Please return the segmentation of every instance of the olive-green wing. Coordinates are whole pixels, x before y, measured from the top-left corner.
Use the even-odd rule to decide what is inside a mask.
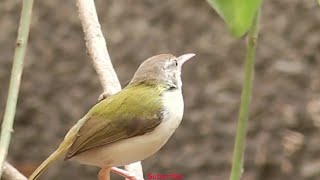
[[[152,102],[148,102],[148,100],[141,102],[139,96],[128,96],[124,100],[118,99],[118,101],[110,101],[105,104],[98,103],[98,105],[107,109],[116,108],[110,111],[104,110],[103,113],[89,113],[86,121],[83,125],[79,130],[76,137],[67,154],[65,159],[69,159],[74,156],[78,154],[94,148],[108,145],[114,142],[136,136],[142,135],[151,131],[157,127],[162,121],[162,117],[160,109],[152,107],[150,112],[150,108],[153,104]],[[130,107],[130,106],[135,108],[123,109],[123,107]],[[112,102],[118,102],[122,102],[117,104],[112,104]],[[148,112],[145,111],[146,108],[149,108]],[[133,113],[138,111],[141,113]],[[145,118],[141,118],[142,115]],[[95,108],[97,109],[101,107]]]
[[[66,160],[78,154],[96,147],[104,146],[120,140],[125,139],[136,136],[142,135],[151,131],[157,127],[161,122],[161,117],[155,116],[152,118],[147,120],[145,119],[138,119],[122,120],[121,124],[128,123],[122,127],[104,121],[96,117],[88,119],[86,123],[81,127],[77,135],[76,139],[70,148],[66,156]],[[94,127],[99,127],[98,129]],[[95,132],[92,131],[93,128]]]

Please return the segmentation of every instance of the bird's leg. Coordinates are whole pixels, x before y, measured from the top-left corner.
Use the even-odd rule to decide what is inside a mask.
[[[143,180],[143,178],[139,178],[131,174],[129,174],[131,173],[127,171],[116,167],[112,167],[111,170],[113,172],[117,174],[126,178],[126,180]]]
[[[98,176],[99,180],[110,180],[110,170],[112,169],[108,168],[101,168],[101,170],[99,172]]]

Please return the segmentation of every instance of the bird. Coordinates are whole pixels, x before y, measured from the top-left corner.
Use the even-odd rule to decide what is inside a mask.
[[[27,180],[34,180],[38,178],[43,171],[47,169],[50,164],[61,158],[68,160],[75,161],[82,164],[94,166],[101,168],[98,176],[100,180],[105,180],[110,178],[110,169],[146,159],[161,149],[178,127],[183,117],[184,105],[182,90],[181,70],[184,63],[196,55],[192,53],[188,53],[177,57],[171,54],[161,54],[150,57],[141,64],[127,86],[119,92],[107,97],[93,106],[68,132],[59,146],[31,175]],[[116,170],[114,172],[132,180],[139,178]]]

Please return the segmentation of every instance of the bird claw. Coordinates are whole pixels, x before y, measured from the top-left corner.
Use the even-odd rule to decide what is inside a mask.
[[[144,180],[141,178],[136,177],[133,175],[129,175],[125,177],[126,179],[127,180]]]
[[[136,176],[127,171],[116,167],[112,167],[111,170],[113,172],[119,175],[124,177],[128,180],[144,180],[143,178],[139,177]]]

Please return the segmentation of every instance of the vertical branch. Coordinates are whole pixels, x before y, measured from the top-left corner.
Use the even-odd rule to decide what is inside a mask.
[[[248,36],[245,62],[244,71],[244,76],[242,92],[241,97],[241,101],[237,128],[235,144],[233,155],[232,168],[230,178],[230,180],[240,180],[243,170],[243,159],[245,147],[245,143],[247,131],[247,126],[249,111],[250,100],[252,89],[252,84],[254,76],[254,70],[255,58],[257,39],[258,37],[259,27],[260,9],[259,9],[250,29],[247,36]]]
[[[7,101],[6,103],[6,107],[2,124],[1,134],[0,141],[0,179],[3,171],[3,165],[6,158],[10,142],[11,136],[12,131],[13,133],[13,125],[15,114],[20,85],[23,68],[23,64],[26,51],[27,44],[30,26],[33,3],[33,0],[24,0],[22,5],[22,9],[19,27],[16,45],[12,69]]]
[[[103,95],[107,96],[115,93],[121,90],[121,86],[118,79],[111,62],[111,60],[107,49],[106,42],[101,31],[100,25],[98,19],[96,10],[95,5],[93,0],[78,0],[77,4],[79,16],[83,29],[85,36],[86,43],[87,49],[92,60],[92,62],[97,73],[104,90]],[[125,168],[132,174],[138,177],[143,177],[142,167],[140,162],[136,162],[126,166]]]
[[[78,0],[77,3],[78,11],[85,37],[86,44],[89,55],[91,58],[95,69],[97,73],[103,88],[105,94],[111,95],[121,90],[121,87],[117,76],[112,65],[110,57],[107,49],[106,42],[101,31],[100,25],[98,19],[94,2],[93,0]]]
[[[143,175],[143,169],[140,161],[133,163],[130,164],[125,166],[125,168],[128,172],[132,173],[138,177],[141,177],[142,179]]]

